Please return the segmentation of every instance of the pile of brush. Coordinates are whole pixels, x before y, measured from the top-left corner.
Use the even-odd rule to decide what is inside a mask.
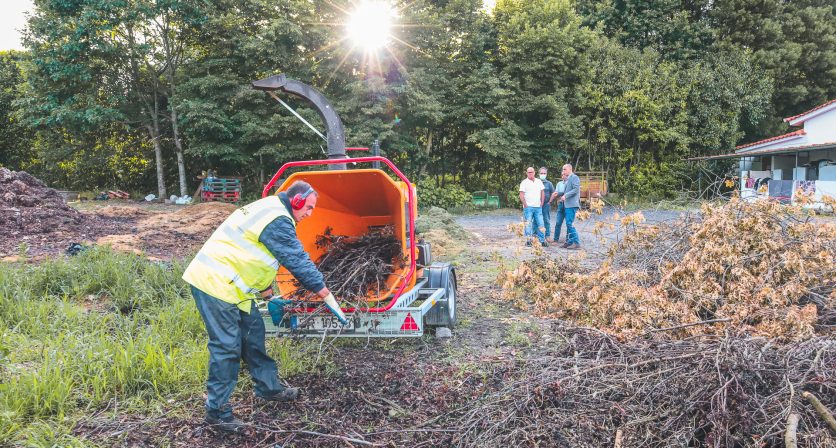
[[[326,251],[315,263],[324,277],[325,283],[336,297],[344,301],[364,301],[370,297],[376,297],[386,292],[386,281],[395,270],[403,268],[404,263],[400,241],[394,237],[392,227],[384,227],[358,237],[351,237],[343,235],[334,235],[332,228],[328,227],[323,235],[317,236],[317,246]],[[304,294],[303,289],[299,289],[296,294]]]

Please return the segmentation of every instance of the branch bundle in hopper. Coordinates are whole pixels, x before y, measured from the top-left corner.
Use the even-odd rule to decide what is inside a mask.
[[[391,227],[387,226],[372,231],[359,237],[353,237],[342,235],[334,235],[330,227],[326,228],[325,233],[317,237],[316,245],[326,251],[315,263],[324,277],[325,283],[337,298],[348,301],[363,301],[369,297],[377,297],[388,289],[386,282],[389,277],[397,269],[402,269],[404,265],[401,243],[395,238]],[[305,294],[302,289],[298,289],[292,298],[301,299]]]

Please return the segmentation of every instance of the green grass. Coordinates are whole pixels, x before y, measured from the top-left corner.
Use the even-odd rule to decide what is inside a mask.
[[[513,322],[509,327],[504,339],[510,345],[514,347],[523,348],[528,347],[532,345],[532,337],[537,337],[540,333],[540,328],[535,323],[529,322]]]
[[[162,264],[148,261],[135,255],[114,253],[108,249],[93,248],[75,257],[64,257],[38,264],[0,264],[0,446],[60,446],[89,445],[89,441],[80,441],[70,434],[75,422],[115,399],[124,404],[128,412],[154,413],[203,394],[208,357],[204,327],[185,283],[180,279],[184,263]],[[316,366],[316,345],[284,340],[269,340],[267,349],[280,363],[283,376],[330,369],[327,359]],[[250,383],[242,381],[243,389]]]

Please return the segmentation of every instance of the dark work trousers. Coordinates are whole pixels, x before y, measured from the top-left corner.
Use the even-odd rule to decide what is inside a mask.
[[[550,204],[546,201],[548,201],[548,196],[545,202],[542,207],[543,221],[545,229],[545,237],[547,241],[551,235],[550,219],[551,209]]]
[[[250,313],[243,312],[235,305],[222,301],[192,286],[191,290],[209,337],[208,347],[209,355],[206,410],[209,415],[219,418],[231,417],[232,410],[228,402],[237,382],[241,358],[246,362],[254,383],[256,395],[264,397],[281,392],[284,388],[279,381],[276,363],[266,352],[264,320],[251,300],[252,309]]]

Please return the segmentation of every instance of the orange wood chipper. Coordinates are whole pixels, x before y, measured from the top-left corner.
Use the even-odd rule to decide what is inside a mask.
[[[454,267],[447,263],[433,262],[429,243],[416,242],[415,227],[417,204],[415,186],[390,160],[379,156],[352,158],[346,156],[342,121],[324,96],[310,86],[280,75],[253,82],[256,89],[265,91],[321,136],[328,144],[328,160],[292,161],[283,165],[265,186],[262,193],[263,197],[285,190],[296,180],[305,180],[318,192],[317,206],[313,214],[298,226],[297,235],[312,259],[317,260],[326,249],[317,244],[317,238],[329,232],[350,237],[359,237],[382,228],[389,228],[401,245],[403,263],[394,263],[382,291],[366,297],[363,305],[343,309],[349,324],[343,325],[330,313],[317,303],[297,306],[287,311],[280,325],[274,325],[266,310],[261,310],[269,333],[314,336],[330,335],[352,337],[419,337],[430,327],[452,329],[456,322],[456,275]],[[326,136],[320,133],[278,97],[277,92],[293,94],[312,103],[327,127]],[[283,268],[277,273],[277,283],[281,296],[287,296],[298,288],[292,276]],[[315,171],[297,171],[287,175],[288,171],[304,167],[320,167]],[[446,331],[436,334],[450,334]]]

